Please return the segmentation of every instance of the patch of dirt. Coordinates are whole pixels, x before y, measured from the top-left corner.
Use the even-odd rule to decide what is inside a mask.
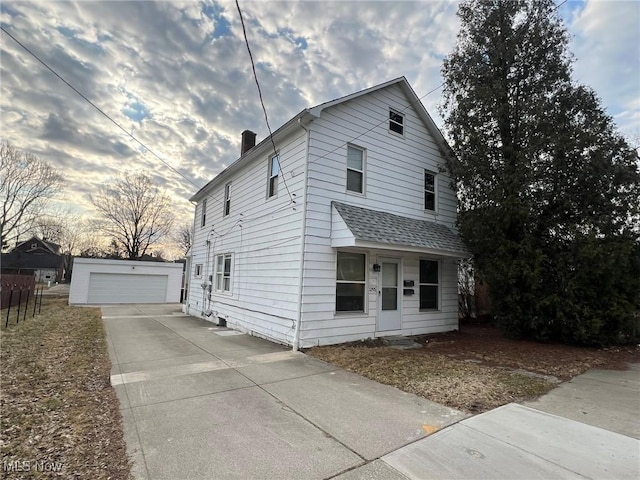
[[[126,453],[118,401],[109,381],[111,366],[107,351],[105,335],[99,309],[67,306],[67,299],[48,298],[43,301],[41,314],[3,329],[0,334],[2,363],[1,367],[0,418],[2,426],[0,434],[0,451],[2,458],[2,477],[13,478],[53,478],[131,479],[129,460]]]
[[[636,346],[626,346],[603,348],[589,348],[521,340],[506,339],[498,328],[485,324],[462,324],[460,331],[418,337],[414,339],[424,345],[426,350],[460,359],[474,360],[486,365],[518,369],[556,377],[564,381],[593,368],[620,370],[627,369],[629,363],[640,362],[640,348]]]
[[[462,325],[461,331],[414,337],[424,348],[413,350],[398,350],[384,345],[380,339],[370,339],[366,341],[334,346],[316,347],[307,351],[311,355],[350,371],[442,404],[472,413],[479,413],[507,403],[529,400],[548,392],[561,380],[567,380],[592,368],[613,369],[626,369],[629,362],[640,362],[640,349],[636,347],[622,347],[606,349],[591,349],[560,345],[506,339],[497,328],[486,325]]]

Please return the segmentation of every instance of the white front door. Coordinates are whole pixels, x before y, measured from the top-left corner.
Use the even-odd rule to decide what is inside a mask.
[[[385,258],[379,258],[378,260],[381,266],[380,275],[380,281],[378,289],[378,306],[377,331],[401,330],[401,289],[400,285],[401,269],[401,263],[399,259]]]

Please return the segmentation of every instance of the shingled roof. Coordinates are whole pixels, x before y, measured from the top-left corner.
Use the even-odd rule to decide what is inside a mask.
[[[458,235],[446,226],[433,222],[409,218],[389,213],[372,210],[336,202],[331,202],[340,215],[356,240],[385,244],[414,247],[428,250],[446,252],[450,254],[457,254],[461,257],[469,256],[468,250]]]

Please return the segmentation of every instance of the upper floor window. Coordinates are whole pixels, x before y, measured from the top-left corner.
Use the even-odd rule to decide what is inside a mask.
[[[359,193],[364,193],[364,150],[351,146],[347,146],[347,191]]]
[[[274,197],[277,193],[278,181],[278,176],[280,171],[279,162],[279,155],[275,155],[269,159],[269,165],[268,188],[267,198]]]
[[[205,226],[206,222],[206,215],[207,203],[207,199],[205,198],[202,203],[201,220],[201,226]]]
[[[434,211],[436,210],[436,174],[432,172],[425,170],[424,173],[424,206],[425,210]]]
[[[232,253],[227,253],[216,256],[215,291],[228,292],[231,292],[232,264]]]
[[[195,277],[199,278],[202,277],[203,264],[196,264],[195,267]]]
[[[396,133],[400,135],[404,135],[404,119],[405,119],[404,115],[394,110],[390,109],[389,114],[389,130]]]
[[[229,215],[230,211],[230,206],[231,200],[230,196],[231,192],[231,182],[230,182],[225,185],[224,190],[223,214],[223,216],[225,216]]]

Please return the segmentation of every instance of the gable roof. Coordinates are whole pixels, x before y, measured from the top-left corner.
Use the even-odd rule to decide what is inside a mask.
[[[358,241],[367,242],[383,245],[387,248],[392,247],[412,247],[419,251],[425,251],[461,258],[469,256],[468,250],[458,235],[446,226],[433,222],[409,218],[394,214],[367,209],[337,202],[332,202],[333,206],[343,220],[353,236],[353,246],[358,246]]]
[[[309,112],[318,118],[323,110],[374,92],[396,84],[399,86],[410,102],[410,106],[414,107],[419,117],[423,122],[444,156],[453,155],[453,151],[427,111],[419,98],[405,77],[403,76],[397,78],[375,86],[341,97],[318,105],[309,109]],[[384,123],[388,120],[384,118]]]
[[[39,244],[51,253],[58,255],[60,250],[60,245],[55,243],[44,240],[36,236],[32,236],[32,237],[25,241],[23,241],[17,244],[12,251],[20,250],[18,249],[25,245],[29,245],[35,242]]]
[[[410,101],[410,106],[414,107],[419,117],[423,122],[429,132],[433,137],[443,156],[454,156],[453,151],[427,111],[419,98],[405,77],[403,76],[383,83],[303,110],[288,121],[273,133],[274,142],[277,142],[300,123],[307,124],[320,116],[323,110],[388,87],[397,84]],[[196,202],[205,196],[206,192],[221,183],[235,171],[258,156],[268,154],[272,149],[272,143],[268,136],[248,151],[210,181],[188,200]]]

